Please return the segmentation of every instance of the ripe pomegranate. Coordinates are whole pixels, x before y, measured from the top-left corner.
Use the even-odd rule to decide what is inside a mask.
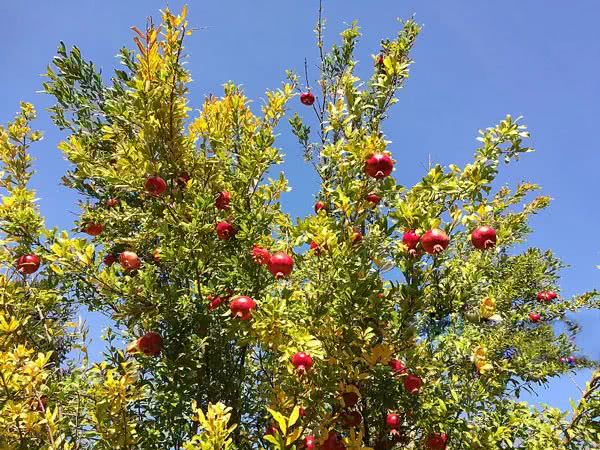
[[[303,448],[307,450],[314,450],[316,447],[315,437],[311,435],[304,437],[303,446]]]
[[[400,423],[400,415],[391,413],[387,415],[386,420],[386,425],[391,429],[396,429],[399,427]]]
[[[497,237],[495,229],[491,227],[487,226],[479,226],[472,231],[471,236],[471,241],[474,247],[480,250],[484,250],[495,246],[497,241]]]
[[[433,433],[428,436],[425,441],[425,447],[430,450],[445,450],[447,445],[447,441],[448,439],[446,433]]]
[[[310,244],[310,249],[316,256],[320,256],[322,252],[323,248],[320,245],[313,241],[311,241]]]
[[[159,176],[152,176],[147,179],[144,185],[146,191],[149,195],[157,197],[162,195],[167,189],[167,185],[164,179]]]
[[[345,427],[349,428],[361,426],[360,425],[362,421],[362,415],[357,411],[347,411],[342,413],[340,417],[341,417],[342,423]]]
[[[387,177],[391,174],[394,166],[394,163],[390,156],[384,153],[374,153],[365,161],[364,172],[368,175],[373,178],[380,179]]]
[[[231,194],[227,191],[223,191],[218,194],[218,195],[215,201],[215,207],[220,210],[226,210],[230,208]]]
[[[314,206],[314,210],[317,214],[322,210],[327,211],[325,203],[322,201],[317,201]]]
[[[131,271],[139,269],[141,265],[141,261],[135,252],[131,251],[125,251],[120,254],[119,258],[120,266],[127,271]]]
[[[101,234],[103,230],[103,225],[98,223],[88,223],[84,225],[83,230],[85,233],[91,236],[97,236]]]
[[[253,248],[252,253],[252,257],[254,261],[258,264],[262,265],[266,265],[269,263],[270,257],[271,256],[268,250],[261,247],[257,245],[256,244]]]
[[[299,415],[300,417],[304,417],[306,416],[306,412],[304,407],[300,407],[299,410]]]
[[[404,379],[403,383],[406,390],[410,393],[414,395],[414,394],[418,394],[421,387],[423,383],[420,377],[417,376],[412,374],[408,374]]]
[[[355,406],[358,402],[359,401],[359,397],[357,393],[351,391],[349,392],[345,392],[342,394],[342,398],[344,405],[344,407],[349,408],[351,408]]]
[[[410,250],[415,250],[420,240],[420,236],[417,234],[415,230],[408,230],[403,233],[403,237],[402,240],[404,244]]]
[[[550,301],[554,300],[559,297],[558,296],[556,292],[551,290],[550,291],[546,291],[546,298],[549,302]]]
[[[137,350],[147,356],[156,356],[161,353],[162,347],[162,337],[158,333],[154,332],[149,332],[141,336],[137,341]]]
[[[375,193],[369,193],[365,198],[366,200],[374,206],[378,205],[380,203],[381,199],[381,197]]]
[[[256,308],[256,302],[251,298],[247,296],[236,296],[231,300],[230,305],[230,310],[234,318],[238,318],[241,320],[248,320],[251,318],[252,310]]]
[[[531,322],[536,323],[540,321],[541,317],[542,316],[538,313],[536,313],[532,312],[528,315]]]
[[[443,230],[435,228],[428,231],[422,236],[420,240],[424,250],[429,254],[435,254],[439,253],[443,251],[447,248],[449,243],[449,239],[447,235]]]
[[[311,106],[313,105],[315,101],[315,97],[313,93],[309,91],[305,92],[303,92],[300,96],[300,100],[302,104],[307,106]]]
[[[376,61],[376,65],[380,67],[384,66],[384,56],[383,54],[379,54]]]
[[[394,374],[399,374],[401,375],[407,372],[407,368],[406,367],[400,360],[396,359],[391,359],[388,363],[389,366]]]
[[[278,432],[278,428],[273,424],[266,428],[265,435],[269,435],[274,436]]]
[[[295,367],[297,372],[301,375],[305,374],[309,370],[310,370],[313,365],[313,360],[311,356],[307,353],[303,352],[296,352],[291,358],[292,365]]]
[[[333,430],[328,432],[328,436],[324,443],[321,446],[321,450],[345,450],[345,446],[342,440],[337,433]]]
[[[268,265],[268,270],[277,278],[281,278],[286,277],[292,272],[293,266],[293,260],[290,256],[283,252],[277,252],[271,255]]]
[[[234,237],[237,231],[235,229],[232,224],[226,221],[222,221],[216,224],[216,231],[218,239],[223,240],[228,240]]]
[[[26,275],[32,274],[39,269],[41,262],[39,257],[33,254],[26,254],[28,255],[23,255],[18,258],[16,264],[16,268],[19,273]]]
[[[119,202],[120,201],[116,198],[110,198],[106,200],[106,207],[108,208],[112,208],[118,206]]]
[[[103,263],[107,266],[109,267],[113,265],[116,261],[116,257],[112,254],[106,254],[103,259]]]

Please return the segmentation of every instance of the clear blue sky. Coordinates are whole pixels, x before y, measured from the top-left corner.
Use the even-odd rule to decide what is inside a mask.
[[[554,200],[550,209],[534,218],[530,245],[551,248],[571,266],[563,272],[563,293],[569,295],[600,286],[600,245],[596,228],[600,219],[599,188],[600,145],[597,134],[600,116],[600,29],[597,25],[600,3],[596,0],[565,2],[542,0],[508,0],[501,2],[426,0],[324,0],[328,23],[327,36],[329,43],[346,24],[358,18],[364,35],[358,50],[359,73],[366,74],[371,67],[370,56],[377,49],[379,38],[392,36],[398,28],[395,18],[414,15],[425,26],[413,56],[417,63],[386,127],[397,163],[396,177],[405,185],[413,183],[424,173],[429,155],[435,162],[464,164],[472,157],[477,129],[492,125],[507,113],[525,116],[537,151],[502,173],[501,181],[513,184],[525,179],[539,183]],[[75,197],[58,183],[67,166],[55,146],[62,139],[43,110],[52,100],[39,93],[43,73],[60,40],[80,46],[85,57],[90,58],[108,75],[114,65],[118,48],[131,43],[130,25],[144,26],[144,19],[167,4],[161,0],[45,1],[4,1],[0,5],[1,28],[0,121],[7,122],[18,108],[19,99],[33,102],[41,112],[36,125],[45,131],[45,140],[33,149],[39,171],[33,182],[49,225],[70,228],[75,212]],[[278,87],[287,68],[300,71],[305,57],[316,64],[313,32],[318,1],[244,0],[190,1],[190,23],[199,30],[187,41],[192,76],[191,105],[198,108],[207,93],[219,93],[221,84],[230,79],[245,86],[249,98],[261,99],[266,88]],[[283,202],[293,216],[310,213],[317,184],[310,167],[302,163],[301,152],[286,127],[282,127],[279,145],[287,156],[284,169],[294,189]],[[578,315],[585,330],[579,341],[586,355],[600,360],[600,310]],[[566,408],[569,396],[577,396],[577,390],[568,379],[556,381],[536,400]],[[94,318],[90,323],[93,334],[99,334],[102,322]],[[172,9],[179,9],[185,2],[170,1]],[[587,373],[575,377],[583,384]]]

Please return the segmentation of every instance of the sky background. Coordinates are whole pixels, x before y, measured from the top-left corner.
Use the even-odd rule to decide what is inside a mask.
[[[412,185],[424,174],[430,157],[433,162],[465,164],[472,158],[478,129],[494,125],[508,113],[525,118],[536,151],[503,170],[498,182],[514,184],[526,179],[540,184],[554,200],[550,208],[532,219],[531,246],[553,249],[570,267],[562,272],[562,296],[600,287],[600,244],[597,229],[600,217],[599,143],[597,134],[600,117],[600,29],[597,25],[600,3],[596,0],[555,1],[541,0],[507,0],[500,2],[429,0],[323,0],[327,20],[326,41],[329,45],[346,25],[357,19],[363,34],[357,53],[359,75],[367,76],[371,69],[371,55],[377,51],[380,38],[395,36],[398,26],[396,19],[414,16],[424,27],[413,54],[416,63],[385,128],[396,162],[395,177],[404,185]],[[158,0],[49,1],[35,0],[23,1],[5,0],[0,3],[0,40],[3,44],[0,53],[0,122],[11,120],[21,99],[36,104],[40,114],[35,126],[45,132],[45,140],[33,148],[38,173],[33,180],[48,225],[71,229],[76,210],[76,197],[59,184],[67,165],[56,147],[62,136],[52,125],[45,111],[52,99],[40,93],[42,76],[60,41],[80,47],[85,58],[93,60],[107,77],[117,63],[115,56],[120,46],[132,46],[130,25],[144,26],[146,16],[155,15],[168,3]],[[266,89],[279,87],[288,68],[301,72],[306,57],[314,79],[317,60],[313,31],[319,1],[245,0],[197,1],[169,1],[175,11],[188,2],[190,24],[198,30],[186,41],[193,81],[191,85],[191,106],[198,109],[207,93],[220,93],[222,84],[230,79],[243,86],[258,108]],[[310,214],[318,184],[312,169],[302,161],[301,150],[284,124],[278,143],[287,157],[283,168],[293,189],[283,200],[286,210],[295,216]],[[578,340],[585,355],[600,360],[600,310],[576,315],[585,330]],[[554,380],[532,400],[567,409],[569,397],[579,397],[578,389],[569,378]],[[91,336],[99,336],[105,322],[94,315],[89,321]],[[573,378],[582,386],[590,372],[582,371]],[[307,113],[296,101],[291,110]],[[101,342],[92,348],[98,354]]]

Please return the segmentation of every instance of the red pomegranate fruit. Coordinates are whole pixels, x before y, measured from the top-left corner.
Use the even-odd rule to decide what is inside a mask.
[[[188,172],[184,171],[185,172],[180,173],[176,180],[175,180],[178,186],[178,187],[182,189],[186,187],[191,178],[190,174]]]
[[[400,360],[396,359],[391,359],[388,363],[388,365],[391,369],[394,374],[403,374],[407,372],[407,368],[406,367]]]
[[[131,251],[123,251],[119,256],[119,262],[122,268],[127,271],[131,271],[139,269],[141,266],[141,261],[135,252]]]
[[[402,240],[404,244],[410,250],[414,250],[417,246],[421,238],[420,238],[419,234],[417,234],[415,230],[408,230],[403,233],[403,235]]]
[[[423,383],[421,378],[412,374],[408,374],[404,379],[403,383],[406,390],[413,395],[418,394]]]
[[[386,418],[386,425],[391,429],[396,429],[399,427],[400,423],[400,418],[399,414],[389,413]]]
[[[315,97],[313,93],[309,91],[305,92],[303,92],[300,96],[300,100],[302,104],[307,106],[311,106],[313,105],[315,101]]]
[[[326,207],[325,203],[321,201],[317,201],[314,206],[314,210],[317,214],[322,210],[326,211]]]
[[[429,254],[437,254],[442,252],[448,247],[449,243],[449,239],[447,235],[443,230],[436,228],[429,230],[421,237],[420,241],[422,245],[424,250]]]
[[[95,223],[91,222],[93,223],[88,223],[84,225],[83,230],[85,233],[91,236],[97,236],[101,234],[104,228],[102,224],[99,223]]]
[[[298,352],[291,356],[291,360],[292,364],[296,369],[299,374],[304,374],[312,368],[313,364],[313,359],[308,353],[304,352]]]
[[[218,195],[215,201],[215,207],[220,210],[226,210],[230,208],[231,194],[227,191],[223,191],[218,194]]]
[[[362,242],[364,237],[361,231],[356,229],[355,229],[352,234],[352,241],[353,245],[357,245],[361,243]]]
[[[471,241],[473,245],[476,249],[483,250],[495,247],[497,241],[497,237],[495,229],[489,226],[479,226],[472,231],[471,236]]]
[[[113,208],[119,205],[119,200],[116,198],[110,198],[106,200],[106,204],[105,202],[107,208]]]
[[[252,253],[252,257],[255,262],[260,265],[266,265],[269,263],[270,257],[271,256],[268,250],[261,247],[257,245],[256,244],[253,248]]]
[[[222,221],[216,224],[216,231],[218,239],[226,241],[234,237],[236,233],[236,230],[233,225],[226,221]]]
[[[231,300],[230,305],[230,310],[234,318],[238,318],[241,320],[248,320],[251,318],[252,312],[256,307],[256,302],[251,298],[247,296],[236,296]]]
[[[18,272],[25,275],[29,275],[35,273],[39,269],[41,262],[39,257],[33,254],[26,254],[28,255],[23,255],[18,258],[16,262],[16,268]]]
[[[365,198],[366,200],[374,206],[378,205],[380,203],[381,199],[381,197],[375,193],[369,193]]]
[[[147,179],[144,185],[145,190],[149,195],[157,197],[162,195],[166,191],[167,185],[164,179],[159,176],[152,176]]]
[[[447,441],[448,439],[446,433],[433,433],[428,436],[425,441],[425,447],[430,450],[445,450],[447,445]]]
[[[214,297],[212,296],[208,296],[207,299],[209,303],[208,309],[212,311],[213,310],[218,308],[225,300],[223,297],[219,296]]]
[[[538,323],[540,321],[541,317],[541,314],[532,312],[528,314],[530,321],[534,323]]]
[[[159,355],[162,349],[162,337],[158,333],[154,332],[149,332],[141,336],[137,341],[137,350],[147,356],[155,356]]]
[[[373,178],[380,179],[387,177],[391,174],[394,166],[394,162],[390,156],[384,153],[374,153],[365,161],[364,172],[368,175]]]
[[[287,254],[283,252],[277,252],[271,255],[268,265],[268,270],[277,278],[281,278],[286,277],[292,272],[293,266],[293,259]]]

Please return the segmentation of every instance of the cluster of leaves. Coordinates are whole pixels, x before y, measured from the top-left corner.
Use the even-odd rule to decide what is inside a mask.
[[[380,43],[371,78],[363,83],[355,74],[354,52],[361,33],[355,23],[341,34],[341,43],[326,51],[322,17],[316,29],[320,61],[317,100],[312,109],[318,124],[316,132],[296,113],[290,120],[292,130],[321,179],[319,212],[293,223],[278,202],[288,187],[284,176],[270,178],[283,156],[275,146],[276,128],[296,90],[302,92],[298,76],[290,72],[283,88],[267,92],[261,111],[253,111],[241,88],[226,82],[222,96],[208,95],[197,117],[190,118],[183,40],[189,33],[185,8],[179,16],[164,10],[159,26],[149,21],[144,31],[134,28],[136,51],[121,49],[121,64],[108,86],[79,50],[62,45],[48,72],[44,90],[57,99],[51,110],[56,126],[69,132],[60,148],[72,165],[63,182],[81,195],[78,229],[99,228],[92,241],[45,229],[27,184],[31,175],[28,146],[42,137],[27,124],[36,115],[29,104],[0,136],[3,198],[0,225],[3,233],[0,326],[0,444],[7,448],[92,449],[223,449],[269,447],[280,449],[315,448],[424,448],[431,436],[447,435],[449,449],[586,449],[599,441],[600,378],[597,370],[570,415],[549,407],[537,409],[519,401],[518,396],[574,369],[597,366],[582,356],[570,366],[563,359],[576,353],[577,325],[568,320],[567,313],[600,306],[594,292],[542,304],[535,298],[538,291],[557,290],[561,262],[549,251],[515,248],[527,238],[529,217],[549,205],[548,197],[529,197],[537,185],[493,188],[500,166],[528,153],[526,128],[510,117],[481,133],[473,162],[462,167],[433,166],[417,185],[404,189],[392,177],[372,178],[363,169],[372,154],[392,154],[381,126],[409,74],[411,52],[420,28],[412,19],[403,23],[397,37]],[[88,364],[83,327],[68,323],[79,305],[104,313],[113,321],[105,362]],[[401,233],[412,229],[420,234],[439,226],[449,235],[450,246],[434,256],[405,246]],[[293,256],[295,268],[289,277],[275,278],[252,254],[256,247]],[[125,341],[136,341],[148,331],[162,338],[161,354],[125,353]],[[494,226],[498,245],[485,251],[474,250],[468,235],[477,225]],[[258,303],[249,320],[238,320],[227,309],[229,298],[248,295]],[[15,271],[14,260],[27,253],[42,258],[42,269],[30,278]],[[113,262],[126,251],[135,252],[141,263],[135,271]],[[301,372],[290,363],[296,352],[308,352],[315,364]],[[161,177],[167,188],[158,196],[144,185],[152,177]],[[235,233],[224,240],[215,230],[223,222],[232,226]],[[387,413],[399,414],[399,425],[392,429],[385,424]],[[403,386],[409,376],[423,384],[412,392]],[[82,352],[82,362],[65,358],[70,349]],[[225,207],[214,201],[225,191],[231,199]],[[527,320],[533,310],[542,313],[539,324]],[[554,324],[567,323],[566,332],[556,333]],[[368,197],[371,193],[382,200],[376,205]]]

